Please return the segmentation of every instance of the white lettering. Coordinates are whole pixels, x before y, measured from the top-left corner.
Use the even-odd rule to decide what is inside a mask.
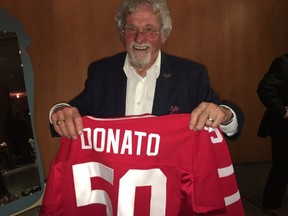
[[[92,149],[92,144],[91,139],[88,139],[88,143],[85,142],[84,136],[82,133],[81,137],[81,141],[82,149]],[[87,137],[91,137],[91,128],[84,128],[83,131],[83,133],[87,134]]]
[[[214,132],[216,136],[217,137],[213,137],[211,134],[211,142],[214,144],[221,143],[223,140],[224,139],[220,131],[216,128],[208,127],[204,127],[204,130],[208,131],[209,133]]]
[[[103,152],[104,151],[105,141],[106,132],[105,129],[101,128],[95,128],[93,132],[94,132],[93,143],[95,151],[99,152]],[[100,146],[98,146],[98,132],[99,134],[100,142]]]
[[[136,131],[128,130],[97,128],[93,129],[89,128],[84,128],[81,137],[80,135],[81,141],[81,145],[83,150],[93,149],[98,152],[103,152],[117,154],[137,155],[139,156],[145,154],[148,156],[155,156],[159,154],[161,136],[159,134],[142,132],[143,131]]]
[[[120,134],[120,130],[118,129],[116,129],[116,136],[114,133],[112,129],[108,129],[107,144],[107,153],[110,153],[111,151],[111,145],[113,149],[113,153],[116,154],[118,154],[119,147],[118,142],[119,144]]]
[[[91,180],[94,176],[104,180],[114,188],[114,181],[118,181],[118,200],[116,197],[116,202],[114,207],[117,211],[118,216],[134,216],[134,207],[136,195],[136,188],[146,186],[150,186],[151,190],[150,207],[150,216],[162,216],[166,215],[167,197],[167,178],[163,172],[159,169],[138,170],[134,169],[129,170],[119,179],[114,178],[115,176],[114,169],[97,162],[88,162],[86,163],[72,165],[76,203],[77,207],[81,207],[96,204],[101,204],[106,206],[106,216],[113,216],[113,204],[109,194],[105,189],[100,187],[96,189],[92,189]]]
[[[143,132],[135,131],[135,135],[138,136],[137,143],[137,148],[136,155],[141,155],[142,138],[147,136],[147,133]]]
[[[91,177],[100,177],[108,182],[113,186],[114,176],[114,170],[100,163],[94,162],[87,162],[89,163],[77,164],[72,166],[73,172],[74,185],[76,198],[77,207],[85,206],[90,205],[95,203],[99,203],[105,205],[106,205],[106,216],[113,216],[113,211],[111,199],[106,191],[100,189],[92,190],[91,185]]]
[[[124,136],[121,150],[121,154],[125,154],[125,150],[128,150],[128,154],[131,155],[132,155],[132,131],[128,130],[125,130],[124,132]]]
[[[119,184],[118,207],[117,215],[134,216],[134,205],[135,197],[136,193],[135,192],[137,187],[146,186],[151,186],[150,212],[150,216],[164,216],[166,212],[166,198],[167,194],[166,192],[167,178],[160,169],[138,170],[132,169],[127,172],[120,180]],[[132,203],[128,206],[127,203]]]
[[[150,156],[156,156],[158,154],[159,150],[160,137],[159,134],[150,134],[148,137],[147,155]],[[154,151],[152,151],[152,146],[154,146]]]

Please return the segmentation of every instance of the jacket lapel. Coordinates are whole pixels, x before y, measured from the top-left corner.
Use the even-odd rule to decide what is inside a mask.
[[[167,61],[168,56],[163,53],[161,53],[161,63],[160,74],[157,80],[156,85],[154,100],[152,112],[152,114],[157,115],[164,115],[169,113],[168,102],[171,89],[173,81],[173,73],[170,68],[169,63],[168,59]]]
[[[116,88],[114,88],[120,90],[116,92],[117,97],[116,98],[116,109],[115,111],[117,112],[118,116],[125,116],[126,97],[126,89],[127,79],[125,75],[120,75],[118,82],[116,82],[119,86]],[[124,71],[122,71],[122,74],[124,74]]]

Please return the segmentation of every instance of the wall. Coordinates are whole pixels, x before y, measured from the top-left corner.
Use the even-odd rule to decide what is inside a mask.
[[[258,126],[264,109],[258,99],[256,92],[258,83],[268,68],[273,58],[287,51],[288,39],[288,19],[287,15],[288,1],[284,0],[271,1],[267,0],[205,0],[201,1],[193,0],[184,0],[178,1],[168,0],[173,21],[173,33],[163,48],[167,52],[203,63],[207,66],[214,89],[225,99],[235,102],[245,113],[245,123],[241,137],[235,141],[229,141],[232,159],[236,163],[270,160],[270,150],[269,139],[263,139],[256,136]],[[35,122],[38,141],[40,145],[46,176],[50,164],[59,146],[59,138],[50,138],[48,124],[48,113],[51,106],[58,102],[67,101],[82,90],[86,75],[87,66],[92,61],[115,53],[123,50],[114,27],[114,16],[119,4],[118,0],[101,1],[85,0],[53,0],[42,1],[32,0],[0,0],[0,5],[22,22],[25,30],[32,37],[32,44],[28,51],[33,63],[35,75]]]

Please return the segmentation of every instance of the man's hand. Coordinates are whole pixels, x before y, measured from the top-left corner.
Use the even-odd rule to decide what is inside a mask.
[[[67,138],[77,139],[77,136],[82,134],[83,130],[83,125],[81,116],[79,113],[78,109],[75,107],[61,107],[54,111],[55,112],[51,115],[51,119],[55,130],[60,136],[68,137]]]
[[[226,124],[232,119],[233,115],[231,111],[229,109],[210,102],[202,102],[199,106],[194,109],[191,114],[191,118],[189,126],[191,130],[200,130],[204,128],[204,126],[216,128],[217,127],[221,124],[225,125]]]

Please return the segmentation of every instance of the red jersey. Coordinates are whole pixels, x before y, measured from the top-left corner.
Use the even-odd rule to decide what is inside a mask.
[[[76,140],[62,138],[60,148],[51,166],[40,215],[70,215],[125,216],[164,216],[221,215],[227,215],[240,216],[244,214],[239,192],[227,145],[221,132],[217,129],[208,128],[198,131],[189,130],[190,114],[178,114],[157,117],[149,116],[132,117],[112,119],[102,119],[90,117],[83,117],[83,134]]]

